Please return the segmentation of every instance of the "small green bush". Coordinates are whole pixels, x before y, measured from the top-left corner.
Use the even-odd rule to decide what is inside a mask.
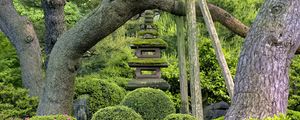
[[[4,119],[15,118],[21,118],[25,116],[34,116],[38,104],[38,100],[37,97],[29,97],[28,92],[28,90],[20,88],[16,88],[11,84],[5,84],[1,82],[0,83],[0,118],[6,120]]]
[[[291,118],[291,120],[299,120],[300,118],[300,112],[298,111],[288,110],[287,115],[287,116]]]
[[[74,117],[66,115],[51,115],[47,116],[35,116],[29,119],[32,120],[76,120]]]
[[[158,89],[146,88],[139,88],[127,94],[123,100],[122,99],[121,105],[124,105],[129,107],[133,109],[142,116],[144,120],[161,120],[170,114],[175,113],[175,109],[174,104],[166,94],[162,91]]]
[[[95,113],[98,109],[108,107],[106,106],[111,106],[119,104],[121,100],[122,100],[126,93],[126,91],[125,90],[114,83],[110,83],[106,81],[98,79],[85,79],[87,80],[83,80],[77,81],[75,91],[75,98],[76,100],[78,96],[82,95],[87,94],[90,96],[88,106],[89,104],[89,109],[91,113]]]
[[[223,116],[219,117],[215,119],[212,120],[224,120],[225,118],[226,117]]]
[[[125,120],[123,119],[130,120],[143,120],[141,116],[132,109],[125,106],[111,106],[113,107],[109,107],[103,108],[99,110],[93,115],[92,120]]]
[[[188,114],[172,114],[168,115],[165,119],[164,117],[164,120],[196,120],[196,118]]]

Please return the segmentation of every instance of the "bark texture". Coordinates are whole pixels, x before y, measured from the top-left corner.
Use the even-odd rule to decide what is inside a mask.
[[[16,11],[11,0],[1,0],[0,3],[0,27],[1,31],[5,33],[5,34],[16,49],[20,62],[21,69],[22,75],[22,82],[24,87],[28,89],[29,89],[29,94],[32,96],[39,96],[41,91],[43,74],[42,73],[42,65],[39,41],[32,25],[27,19],[27,18],[20,16]]]
[[[198,53],[197,42],[197,30],[196,17],[195,0],[187,0],[186,3],[186,11],[187,25],[188,31],[187,29],[188,37],[188,44],[190,67],[190,83],[191,99],[192,115],[196,117],[197,120],[203,120],[203,115],[202,98],[200,80],[199,61],[198,57],[199,57]]]
[[[243,48],[241,52],[235,80],[235,86],[233,103],[226,115],[226,120],[236,120],[245,119],[251,117],[261,119],[268,116],[272,116],[275,114],[286,113],[287,107],[289,84],[288,71],[291,60],[300,44],[300,1],[296,0],[266,0],[261,9],[251,29],[246,38]]]
[[[213,22],[207,5],[206,0],[199,0],[199,5],[201,9],[201,11],[203,15],[204,20],[209,33],[213,43],[214,50],[215,50],[218,62],[222,70],[223,77],[225,78],[226,87],[228,92],[231,99],[233,99],[234,87],[234,85],[232,77],[227,64],[226,60],[222,51],[222,47],[217,33]]]
[[[186,41],[185,42],[186,37],[185,30],[185,26],[184,17],[178,16],[180,17],[176,17],[177,38],[177,48],[178,56],[179,62],[178,60],[179,72],[180,87],[181,103],[181,108],[180,112],[183,114],[189,114],[189,109],[188,92],[188,84],[187,79],[186,62],[185,49],[186,49],[185,45]]]
[[[49,55],[50,54],[52,49],[58,38],[64,31],[65,27],[64,22],[64,6],[66,3],[66,1],[64,0],[43,0],[42,2],[43,10],[44,8],[45,24],[46,29],[45,38],[45,46],[46,58],[45,65],[47,66]]]

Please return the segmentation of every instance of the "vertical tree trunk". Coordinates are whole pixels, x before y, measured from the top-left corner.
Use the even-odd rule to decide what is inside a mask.
[[[32,96],[39,96],[41,91],[43,75],[42,70],[41,52],[39,44],[39,41],[32,25],[25,17],[21,17],[17,12],[15,9],[11,0],[1,0],[0,3],[0,28],[5,34],[9,39],[16,49],[20,62],[21,69],[22,75],[22,82],[24,87],[28,89],[29,89],[29,94]]]
[[[45,48],[46,56],[45,65],[47,66],[50,52],[51,54],[52,49],[58,38],[64,31],[65,27],[64,20],[64,5],[66,4],[66,0],[43,0],[42,3],[42,5],[44,10],[45,22],[46,31],[45,36]]]
[[[235,90],[233,102],[226,116],[226,120],[238,120],[251,117],[261,119],[268,116],[272,116],[275,114],[286,113],[288,97],[289,87],[288,69],[292,58],[300,43],[300,0],[266,0],[246,38],[243,48],[240,55],[239,62],[235,79]]]
[[[201,88],[200,84],[199,65],[198,53],[197,42],[197,32],[196,15],[195,4],[195,0],[187,0],[186,2],[187,8],[186,6],[187,18],[188,38],[189,53],[190,65],[190,80],[191,98],[192,114],[199,120],[203,120],[203,116],[202,99]]]
[[[217,33],[215,28],[214,25],[212,18],[207,5],[206,0],[199,0],[199,3],[203,17],[205,21],[206,25],[210,35],[213,42],[213,46],[216,53],[217,59],[220,66],[222,70],[223,76],[225,78],[225,82],[226,84],[227,90],[231,99],[233,99],[234,87],[234,85],[232,77],[228,67],[227,64],[226,60],[222,51],[222,49]]]
[[[186,50],[185,43],[185,37],[186,39],[184,17],[182,16],[178,16],[176,17],[177,33],[177,49],[179,62],[178,63],[180,75],[179,77],[180,81],[180,85],[181,103],[181,108],[180,112],[184,114],[189,114],[189,109],[188,92],[188,86],[186,69],[186,65],[185,48]],[[184,9],[186,8],[181,8]],[[182,1],[183,3],[183,0]]]

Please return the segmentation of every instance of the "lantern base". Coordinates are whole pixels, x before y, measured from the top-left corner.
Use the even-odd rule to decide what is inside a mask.
[[[134,79],[131,81],[129,81],[127,86],[126,87],[127,90],[133,90],[138,88],[147,87],[156,88],[164,90],[166,90],[170,88],[170,86],[165,80],[161,79]]]

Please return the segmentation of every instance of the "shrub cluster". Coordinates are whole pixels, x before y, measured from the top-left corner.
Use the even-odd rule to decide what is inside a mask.
[[[77,120],[75,118],[67,115],[51,115],[47,116],[35,116],[29,119],[32,120]]]
[[[0,82],[0,117],[1,119],[18,118],[22,118],[26,116],[34,116],[38,103],[37,97],[29,97],[28,92],[28,90],[20,88],[16,88],[11,84],[5,84]]]
[[[111,106],[113,107],[108,107],[100,109],[93,115],[92,120],[125,120],[123,119],[130,120],[143,120],[141,116],[132,109],[125,106]]]
[[[106,81],[98,79],[84,79],[86,80],[77,81],[75,89],[75,98],[79,97],[81,95],[87,94],[90,96],[88,106],[89,104],[89,109],[91,113],[95,113],[98,109],[108,107],[106,106],[111,106],[119,104],[121,100],[122,100],[126,93],[126,92],[124,89],[113,83],[110,83]]]
[[[188,114],[172,114],[168,115],[165,119],[164,117],[164,120],[196,120],[196,118]]]
[[[123,100],[122,99],[121,105],[124,105],[129,107],[133,109],[142,116],[144,120],[161,120],[170,114],[175,113],[175,109],[174,104],[166,94],[162,91],[158,89],[146,88],[139,88],[127,94]]]

